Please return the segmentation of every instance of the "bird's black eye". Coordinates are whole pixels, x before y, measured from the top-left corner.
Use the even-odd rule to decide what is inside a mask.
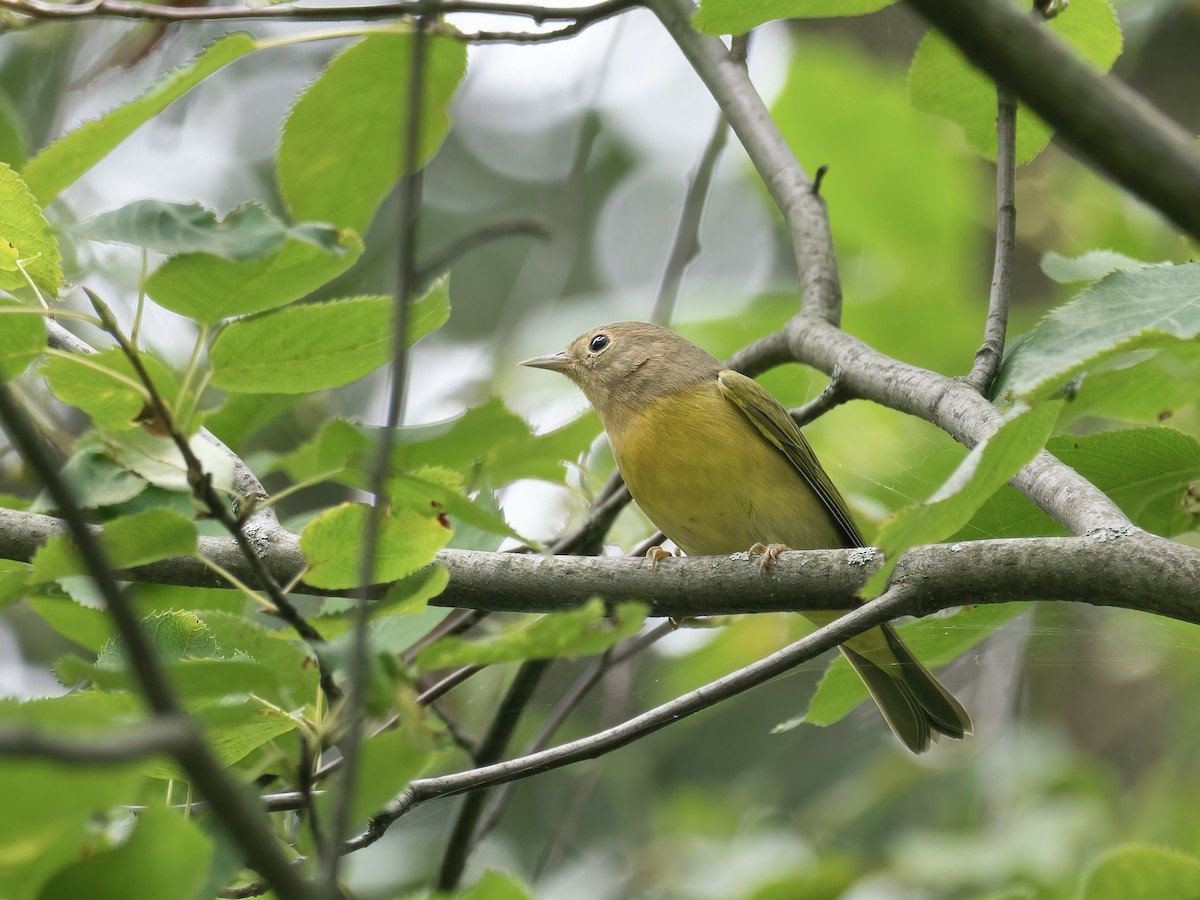
[[[607,335],[599,334],[594,337],[589,344],[589,348],[590,352],[595,353],[599,352],[609,345],[610,339]]]

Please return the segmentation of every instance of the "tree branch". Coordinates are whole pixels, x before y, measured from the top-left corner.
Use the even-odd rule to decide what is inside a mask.
[[[764,182],[777,207],[781,210],[792,239],[798,266],[801,294],[807,311],[829,323],[838,324],[841,313],[841,287],[824,200],[814,189],[811,181],[782,136],[740,62],[719,39],[699,34],[690,24],[694,6],[687,0],[651,0],[645,5],[656,14],[712,94]]]
[[[433,605],[511,612],[551,612],[575,608],[597,593],[612,601],[637,600],[648,602],[652,616],[683,617],[743,613],[847,609],[858,605],[857,593],[881,563],[879,552],[861,549],[794,551],[782,554],[764,574],[747,555],[663,559],[655,565],[647,559],[556,556],[443,549],[435,561],[450,570],[450,584]],[[1024,600],[1069,600],[1135,609],[1200,623],[1200,550],[1130,528],[1099,529],[1083,537],[986,540],[924,546],[903,554],[892,579],[919,582],[937,609],[970,603]],[[29,562],[40,543],[65,530],[62,520],[23,511],[0,509],[0,558]],[[203,587],[228,587],[203,562],[189,557],[161,561],[117,574],[129,581]],[[305,564],[297,536],[280,531],[265,560],[280,578],[298,577]],[[200,537],[200,553],[247,581],[254,579],[231,538]],[[349,591],[326,591],[300,586],[306,593],[344,595]],[[99,526],[87,526],[93,535],[101,533]],[[382,586],[371,596],[382,597],[386,589]]]
[[[120,765],[160,754],[177,756],[195,736],[186,718],[162,715],[142,725],[103,734],[80,735],[69,737],[32,729],[0,729],[0,758],[17,757],[33,757],[79,766],[105,766]]]
[[[41,454],[36,431],[16,402],[7,384],[0,381],[0,418],[13,445],[46,488],[63,517],[62,527],[73,539],[122,640],[122,648],[140,692],[155,716],[185,723],[192,735],[176,748],[175,757],[199,792],[209,800],[216,814],[252,865],[268,880],[282,899],[305,900],[313,895],[309,886],[290,866],[267,824],[236,783],[226,774],[198,728],[184,712],[172,692],[162,664],[141,625],[130,601],[119,587],[108,559],[59,473]]]
[[[1013,263],[1016,243],[1016,214],[1015,189],[1017,105],[1014,97],[1003,87],[997,86],[997,131],[998,147],[996,169],[996,228],[994,264],[988,311],[983,342],[976,354],[973,368],[965,380],[982,395],[989,396],[1003,358],[1011,296]]]
[[[370,21],[422,15],[432,13],[480,13],[528,18],[539,25],[549,22],[595,22],[639,5],[631,0],[613,0],[575,8],[530,5],[479,0],[447,0],[437,3],[420,1],[319,6],[306,6],[293,3],[259,6],[180,7],[118,0],[89,0],[79,3],[51,3],[40,0],[0,0],[0,7],[37,20],[76,20],[102,18],[116,18],[165,22],[230,20],[355,21]]]
[[[1200,158],[1193,144],[1193,137],[1114,76],[1103,77],[1039,23],[1040,15],[1022,11],[1007,0],[909,0],[911,6],[943,33],[977,66],[1043,117],[1074,149],[1097,169],[1151,205],[1194,238],[1200,240]]]

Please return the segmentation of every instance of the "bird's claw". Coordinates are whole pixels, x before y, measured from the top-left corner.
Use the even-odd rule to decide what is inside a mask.
[[[756,543],[749,550],[750,555],[761,555],[759,566],[760,575],[766,572],[774,563],[778,558],[781,553],[786,552],[792,549],[786,545],[777,543],[766,544],[760,543]]]

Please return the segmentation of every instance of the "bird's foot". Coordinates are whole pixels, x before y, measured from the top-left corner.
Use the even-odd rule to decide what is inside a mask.
[[[766,544],[760,543],[756,543],[748,550],[751,555],[761,554],[759,566],[760,575],[765,573],[776,560],[781,553],[786,552],[793,549],[786,545],[777,543]]]
[[[652,568],[656,569],[658,562],[663,559],[682,556],[682,552],[677,549],[673,552],[666,550],[660,545],[656,545],[649,548],[646,552],[645,557],[652,560]]]

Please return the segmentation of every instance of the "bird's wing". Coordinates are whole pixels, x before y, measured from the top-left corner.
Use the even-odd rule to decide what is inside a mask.
[[[798,426],[781,404],[764,388],[753,379],[732,370],[722,370],[718,376],[718,383],[724,397],[740,410],[762,435],[784,454],[821,500],[830,514],[844,533],[850,546],[863,546],[865,542],[846,503],[821,466],[815,454]]]

